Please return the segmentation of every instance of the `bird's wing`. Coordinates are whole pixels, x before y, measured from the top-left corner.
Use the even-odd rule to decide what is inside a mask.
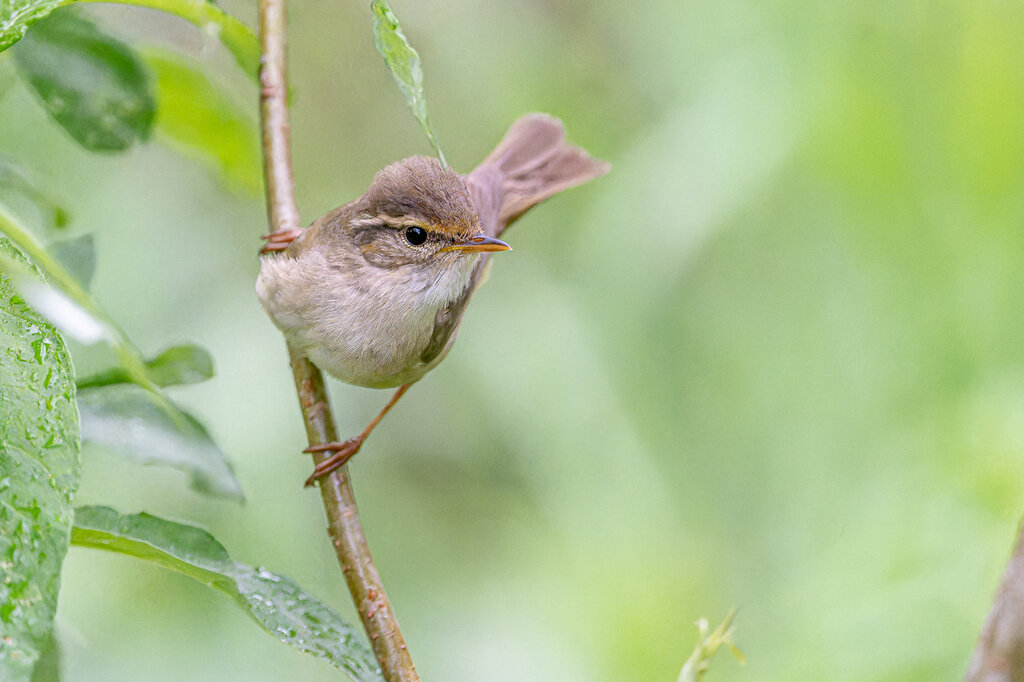
[[[514,221],[533,206],[561,191],[586,182],[608,172],[611,168],[608,163],[594,159],[585,151],[568,143],[560,120],[547,114],[526,114],[515,121],[499,144],[484,161],[465,178],[486,234],[497,237]]]

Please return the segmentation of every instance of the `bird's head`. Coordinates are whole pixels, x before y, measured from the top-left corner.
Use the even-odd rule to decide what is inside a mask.
[[[413,156],[391,164],[377,173],[367,191],[356,203],[354,217],[349,226],[352,240],[370,265],[388,269],[411,266],[427,271],[446,270],[475,259],[480,253],[510,250],[508,244],[483,232],[477,212],[465,182],[456,172],[442,166],[436,158]]]

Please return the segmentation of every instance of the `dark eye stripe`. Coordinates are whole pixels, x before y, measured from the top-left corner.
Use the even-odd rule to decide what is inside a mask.
[[[410,226],[405,231],[405,237],[410,244],[416,246],[422,245],[427,240],[427,233],[424,228],[417,226]]]

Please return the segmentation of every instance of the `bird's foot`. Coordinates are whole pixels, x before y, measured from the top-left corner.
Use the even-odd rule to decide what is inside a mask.
[[[357,436],[342,442],[333,442],[311,446],[302,452],[309,453],[315,453],[332,452],[333,454],[316,465],[313,473],[305,482],[306,487],[312,486],[316,480],[329,474],[347,463],[360,449],[364,440],[364,436]]]
[[[303,229],[293,229],[273,232],[260,237],[267,242],[259,252],[261,255],[270,252],[284,250],[297,238],[303,233]]]

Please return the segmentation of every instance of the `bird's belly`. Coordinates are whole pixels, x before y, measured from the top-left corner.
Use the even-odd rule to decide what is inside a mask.
[[[421,362],[418,354],[394,362],[379,364],[374,357],[356,353],[346,354],[338,349],[331,350],[324,346],[313,346],[307,350],[307,356],[322,370],[347,383],[373,388],[385,388],[398,386],[418,380],[443,359],[444,353],[428,363]]]
[[[397,386],[417,380],[444,359],[457,333],[458,325],[446,327],[447,339],[433,339],[438,311],[447,306],[466,287],[473,264],[469,259],[450,286],[438,288],[412,287],[409,282],[389,280],[380,272],[371,278],[330,268],[321,254],[314,250],[302,254],[291,263],[281,257],[264,257],[256,289],[265,310],[289,340],[321,369],[347,383],[376,388]],[[390,277],[401,277],[403,273],[393,272]]]
[[[310,275],[328,270],[306,262],[300,267],[283,268],[278,258],[264,258],[256,290],[264,307],[286,338],[323,370],[345,382],[362,386],[381,388],[396,386],[419,379],[442,360],[448,349],[424,363],[422,356],[431,339],[436,314],[441,305],[409,297],[392,297],[377,295],[372,291],[343,291],[345,283],[336,279],[329,282],[314,281]],[[301,273],[299,281],[294,281],[295,273]]]
[[[336,296],[323,303],[316,314],[303,318],[311,323],[286,332],[318,367],[341,380],[356,385],[378,388],[396,386],[417,380],[439,362],[441,357],[431,358],[429,363],[423,362],[422,356],[431,339],[436,311],[432,307],[397,304],[393,302],[360,300],[354,305],[346,305]]]
[[[299,343],[309,357],[318,367],[346,383],[375,388],[393,387],[417,380],[443,359],[444,353],[426,363],[421,358],[430,338],[433,315],[424,310],[413,317],[430,318],[425,325],[423,320],[409,319],[399,328],[368,335],[359,325],[348,326],[346,333],[332,333],[328,338],[324,329],[302,330]],[[335,325],[329,332],[337,332],[339,327]],[[330,341],[324,342],[326,336]]]

